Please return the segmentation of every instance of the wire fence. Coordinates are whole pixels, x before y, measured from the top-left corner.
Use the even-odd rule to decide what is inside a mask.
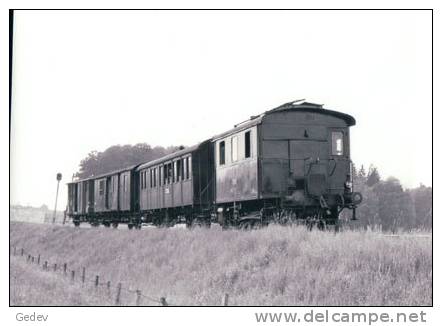
[[[35,254],[28,251],[23,248],[18,249],[16,246],[10,247],[10,255],[25,258],[27,263],[43,269],[43,271],[55,273],[68,279],[74,284],[80,284],[85,291],[95,291],[95,294],[100,295],[107,302],[111,305],[121,306],[122,305],[149,306],[147,305],[174,306],[164,297],[157,297],[144,293],[139,289],[134,289],[123,286],[122,282],[113,283],[109,280],[105,281],[100,275],[96,275],[90,276],[85,267],[71,269],[71,267],[66,262],[61,264],[56,262],[47,260],[39,253]],[[229,294],[225,294],[222,298],[221,305],[228,306]]]

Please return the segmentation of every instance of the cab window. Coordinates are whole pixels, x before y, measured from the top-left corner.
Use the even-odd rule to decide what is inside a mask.
[[[225,163],[225,141],[221,141],[219,144],[219,165],[224,165]]]
[[[332,155],[343,155],[344,153],[343,131],[333,131],[332,134]]]
[[[251,143],[250,138],[251,132],[249,131],[248,130],[245,134],[245,158],[247,158],[251,157]]]
[[[232,162],[236,162],[238,159],[238,140],[237,136],[233,136],[231,139],[231,154]]]

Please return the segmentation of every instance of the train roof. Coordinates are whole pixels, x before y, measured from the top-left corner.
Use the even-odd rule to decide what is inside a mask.
[[[301,101],[292,101],[294,102],[289,102],[267,111],[259,115],[251,116],[250,119],[235,125],[232,129],[217,135],[209,139],[187,148],[167,155],[161,158],[148,162],[130,166],[125,168],[94,176],[69,182],[68,184],[97,179],[118,173],[135,169],[138,171],[164,162],[192,152],[198,149],[203,144],[209,141],[213,141],[254,126],[260,124],[266,116],[276,112],[291,111],[309,112],[318,113],[329,115],[342,119],[350,126],[357,124],[353,116],[341,112],[325,109],[324,109],[322,104],[317,104],[308,102],[304,102],[297,104],[295,104]]]
[[[275,108],[271,110],[265,112],[264,115],[270,114],[275,112],[288,111],[297,111],[319,113],[329,115],[339,118],[345,121],[349,125],[347,126],[352,126],[356,124],[355,118],[350,115],[337,111],[332,110],[324,109],[322,104],[317,104],[308,102],[304,102],[299,104],[294,104],[298,102],[297,101],[289,102]]]
[[[354,118],[347,114],[341,112],[325,109],[324,110],[323,105],[307,102],[303,102],[299,104],[294,104],[299,101],[295,101],[293,102],[289,102],[270,110],[266,111],[260,115],[252,116],[247,120],[236,125],[231,129],[227,131],[217,135],[212,138],[212,140],[217,140],[224,137],[251,127],[260,124],[266,116],[276,112],[291,111],[308,112],[319,113],[334,116],[338,118],[343,119],[349,126],[353,126],[356,122]]]
[[[158,159],[144,163],[137,167],[137,171],[156,165],[160,164],[167,161],[171,160],[177,157],[191,153],[198,149],[200,146],[208,141],[210,141],[210,139],[205,141],[204,141],[192,146],[183,149],[167,155]]]
[[[81,182],[89,180],[93,180],[98,179],[116,174],[134,169],[138,171],[161,163],[175,158],[192,152],[198,149],[200,145],[210,140],[210,139],[205,141],[189,147],[183,149],[167,155],[155,160],[150,161],[145,163],[142,163],[124,168],[97,175],[95,175],[85,178],[69,182],[66,184],[72,184]]]
[[[139,166],[141,164],[137,164],[135,165],[131,165],[131,166],[116,170],[111,171],[106,173],[104,173],[97,175],[93,175],[89,177],[69,182],[66,184],[72,184],[85,181],[98,179],[109,176],[119,173],[132,170],[133,169]]]

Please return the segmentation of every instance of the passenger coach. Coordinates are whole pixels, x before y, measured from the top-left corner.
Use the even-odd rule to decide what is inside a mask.
[[[185,221],[190,224],[193,219],[197,219],[202,212],[211,210],[213,202],[213,190],[214,186],[213,179],[213,149],[209,140],[196,145],[179,151],[159,159],[140,165],[136,170],[139,176],[139,192],[140,210],[144,221],[156,224],[169,224],[178,221]]]

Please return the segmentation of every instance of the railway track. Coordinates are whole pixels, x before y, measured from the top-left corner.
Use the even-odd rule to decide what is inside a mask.
[[[432,234],[394,234],[376,233],[380,236],[390,238],[396,238],[398,239],[411,238],[432,239]],[[83,223],[78,227],[83,228],[108,228],[102,225],[95,227],[85,223]],[[175,229],[187,229],[186,224],[177,224],[170,228]],[[72,223],[67,223],[65,224],[55,224],[63,227],[69,227],[76,228]],[[222,226],[216,223],[212,223],[211,228],[222,230]],[[117,229],[130,231],[125,224],[120,224]],[[142,225],[142,229],[157,228],[156,226],[152,225]]]

